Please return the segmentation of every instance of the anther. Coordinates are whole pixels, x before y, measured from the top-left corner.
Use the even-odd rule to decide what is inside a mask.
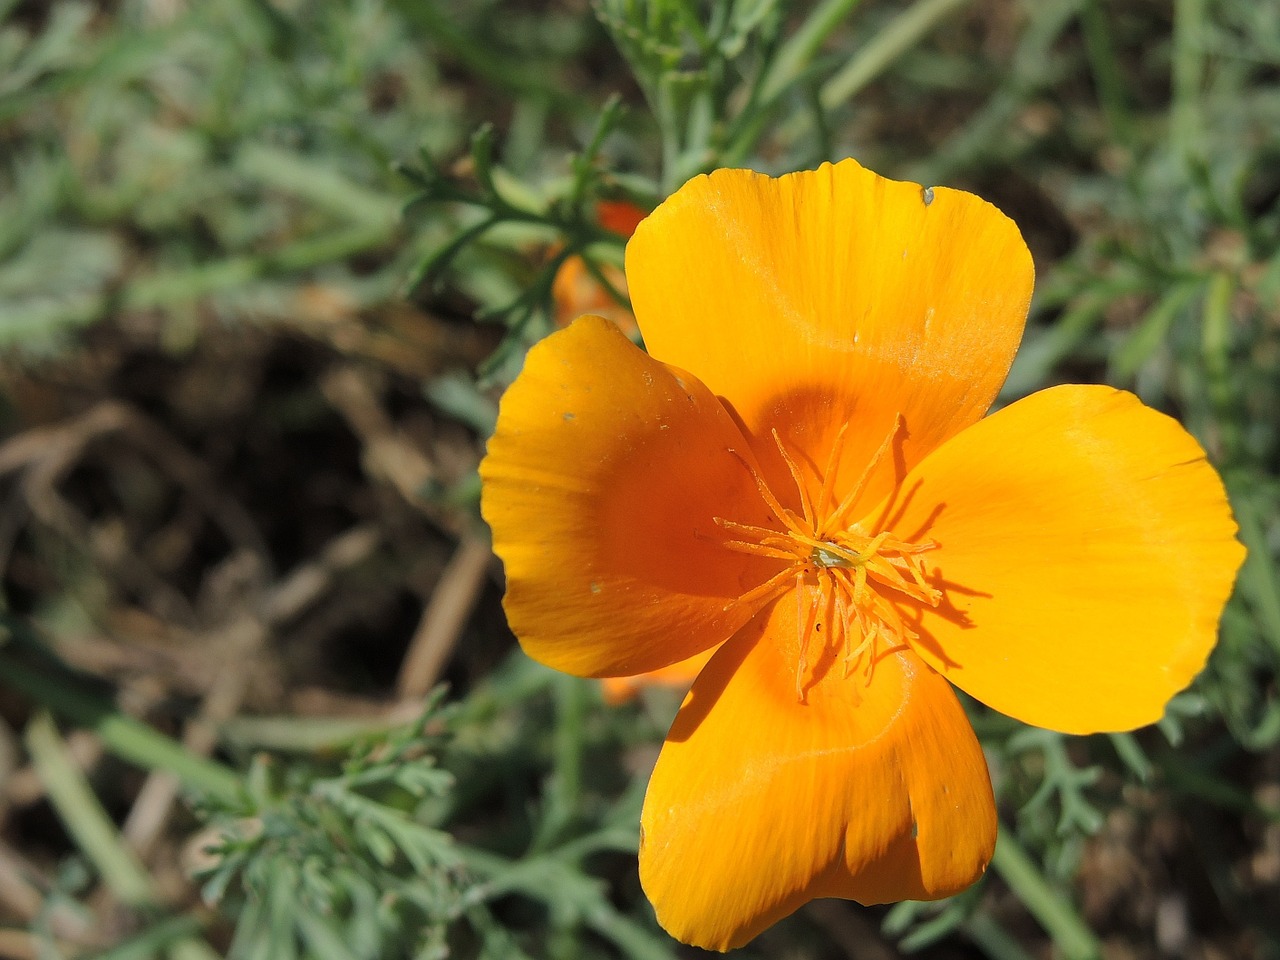
[[[854,486],[831,515],[827,517],[818,532],[823,538],[831,531],[839,528],[847,518],[847,514],[856,503],[868,479],[890,448],[903,423],[903,418],[900,413],[895,415],[892,427],[876,452],[865,468]]]
[[[772,434],[780,454],[791,475],[800,499],[806,525],[812,530],[815,524],[815,517],[813,507],[809,500],[798,466],[785,448],[777,430],[773,429]]]
[[[763,478],[751,463],[734,448],[727,448],[729,453],[739,460],[752,476],[760,496],[778,519],[791,531],[796,534],[803,534],[803,528],[799,525],[793,512],[783,507],[769,489]]]

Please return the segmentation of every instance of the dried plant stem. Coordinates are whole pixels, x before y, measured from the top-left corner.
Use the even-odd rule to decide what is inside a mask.
[[[438,680],[480,595],[492,558],[491,548],[485,538],[472,535],[463,538],[442,574],[425,609],[402,664],[397,682],[397,694],[400,699],[419,698],[426,695]]]

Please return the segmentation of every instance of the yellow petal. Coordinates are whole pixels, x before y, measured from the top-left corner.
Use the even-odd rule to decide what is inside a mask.
[[[747,590],[765,580],[773,570],[758,559],[726,550],[714,518],[764,513],[751,473],[735,450],[746,449],[741,434],[719,402],[695,378],[652,360],[602,317],[584,317],[530,349],[523,371],[502,399],[497,426],[480,469],[483,482],[481,507],[508,578],[504,605],[512,629],[530,656],[565,672],[591,676],[640,674],[689,657],[720,642],[737,630],[753,612],[731,604]]]
[[[993,708],[1029,723],[1071,733],[1127,730],[1158,720],[1168,700],[1192,681],[1215,642],[1219,618],[1244,555],[1221,483],[1196,441],[1172,419],[1144,406],[1133,395],[1102,386],[1063,386],[1036,393],[973,426],[934,453],[909,476],[886,514],[889,527],[915,541],[932,538],[939,547],[925,556],[946,597],[938,610],[923,609],[917,652],[952,681]]]
[[[740,945],[814,897],[843,897],[869,903],[944,897],[961,890],[980,876],[993,851],[996,827],[994,804],[983,754],[954,694],[945,681],[909,651],[886,655],[877,664],[869,686],[858,673],[846,679],[836,651],[815,652],[817,680],[801,703],[796,696],[797,604],[786,595],[720,649],[698,677],[669,734],[651,780],[642,814],[641,881],[662,925],[678,939],[722,951]],[[829,626],[818,629],[815,638],[830,634]]]
[[[632,304],[650,354],[691,371],[738,413],[775,488],[787,483],[769,431],[778,428],[787,447],[819,470],[824,467],[835,433],[845,421],[853,421],[840,471],[852,484],[901,413],[906,436],[896,455],[900,475],[936,446],[983,415],[999,391],[1020,339],[1032,288],[1033,264],[1015,224],[988,203],[961,191],[886,180],[848,160],[776,179],[741,170],[721,170],[691,180],[641,223],[627,248],[626,269]],[[864,490],[863,501],[872,506],[891,488],[893,462],[886,461]]]

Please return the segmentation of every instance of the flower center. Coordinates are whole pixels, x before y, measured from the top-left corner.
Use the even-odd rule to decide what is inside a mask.
[[[763,583],[730,603],[726,609],[749,603],[759,608],[792,589],[797,603],[798,658],[796,672],[797,699],[804,702],[806,689],[816,680],[809,668],[814,636],[823,644],[816,654],[833,653],[842,658],[845,678],[857,671],[870,684],[877,661],[919,638],[898,607],[905,597],[936,608],[943,594],[928,581],[921,555],[937,547],[932,539],[916,543],[896,539],[889,531],[868,531],[861,522],[849,522],[848,517],[872,472],[889,450],[902,422],[900,415],[859,479],[839,503],[835,503],[832,490],[848,424],[838,432],[816,500],[810,498],[799,466],[787,451],[775,429],[772,436],[798,490],[801,512],[784,507],[748,460],[733,451],[752,476],[763,500],[784,529],[746,524],[718,517],[714,521],[734,538],[722,542],[727,549],[779,560],[783,567]],[[831,624],[824,634],[822,623]]]
[[[850,558],[845,555],[835,543],[827,543],[823,545],[815,546],[811,555],[812,562],[821,567],[837,567],[850,568],[865,564],[865,558],[858,556]]]

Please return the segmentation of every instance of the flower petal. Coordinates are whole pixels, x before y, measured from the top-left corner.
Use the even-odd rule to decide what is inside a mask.
[[[789,448],[821,470],[836,432],[847,420],[856,423],[844,451],[842,475],[852,485],[901,414],[907,438],[897,453],[899,476],[931,450],[984,414],[1004,381],[1022,332],[1032,287],[1033,264],[1016,226],[992,205],[966,192],[887,180],[847,160],[775,179],[743,170],[721,170],[690,180],[641,224],[627,248],[626,269],[633,308],[651,355],[690,370],[737,411],[763,464],[776,459],[770,430],[777,428]],[[890,490],[893,464],[886,462],[863,492],[865,503],[873,505]],[[786,481],[775,463],[770,481]]]
[[[846,679],[834,651],[823,652],[814,668],[818,679],[801,703],[796,695],[797,604],[787,595],[730,640],[699,675],[667,738],[651,780],[642,815],[640,879],[662,925],[679,940],[722,951],[740,945],[814,897],[844,897],[868,903],[944,897],[963,889],[980,876],[994,849],[996,818],[988,772],[974,733],[948,684],[908,650],[879,660],[869,685],[858,674]]]
[[[905,480],[896,502],[885,507],[886,525],[916,541],[931,537],[940,546],[926,555],[946,597],[937,611],[923,608],[917,652],[950,680],[993,708],[1032,724],[1072,733],[1127,730],[1158,720],[1168,700],[1192,681],[1215,642],[1218,621],[1244,556],[1221,482],[1195,440],[1174,420],[1147,407],[1131,394],[1100,386],[1061,386],[1036,393],[975,425],[932,454]]]
[[[737,597],[768,578],[771,568],[759,559],[725,550],[714,517],[768,516],[741,453],[746,443],[724,408],[697,379],[651,359],[602,317],[584,317],[530,349],[523,371],[502,399],[497,426],[482,466],[482,513],[492,529],[495,551],[504,561],[508,583],[504,606],[512,629],[530,656],[563,671],[591,676],[643,673],[689,657],[720,642],[740,628],[753,612],[733,605]]]

